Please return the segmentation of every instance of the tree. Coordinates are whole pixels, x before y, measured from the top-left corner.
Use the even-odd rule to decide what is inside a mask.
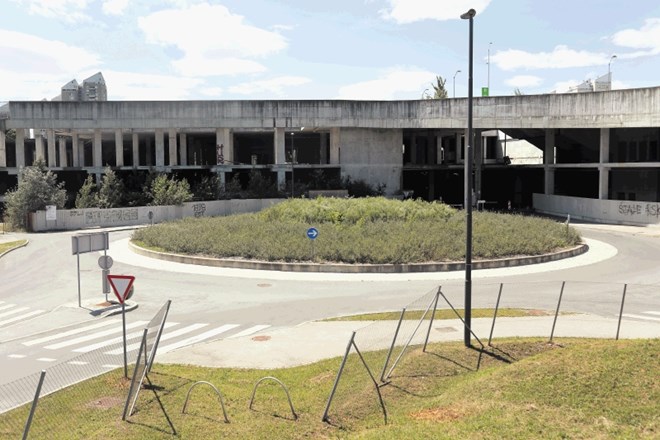
[[[57,183],[57,177],[52,172],[46,169],[46,165],[43,159],[37,159],[32,166],[25,167],[22,172],[17,186],[14,191],[9,191],[6,195],[5,201],[6,205],[6,219],[10,226],[23,229],[27,229],[28,225],[28,214],[40,210],[44,210],[47,205],[54,205],[58,208],[63,208],[66,201],[66,192],[63,182]]]
[[[434,90],[433,99],[448,99],[448,94],[445,86],[447,80],[438,75],[437,74],[436,78],[436,82],[431,84]]]
[[[180,181],[175,180],[174,178],[170,179],[164,174],[160,174],[151,182],[150,191],[152,198],[150,205],[180,205],[185,202],[191,201],[193,197],[188,181],[184,179]]]
[[[193,188],[193,196],[194,200],[204,201],[207,200],[217,200],[220,198],[221,188],[220,182],[218,176],[214,174],[210,176],[204,176]]]
[[[78,192],[76,197],[75,204],[76,209],[94,208],[98,206],[96,196],[97,188],[92,175],[88,175],[84,183]]]
[[[102,179],[101,186],[96,196],[97,198],[97,206],[100,208],[113,208],[120,207],[122,200],[124,187],[122,182],[118,177],[114,171],[107,167],[104,172],[104,175]]]
[[[517,96],[521,96],[525,94],[519,89],[521,88],[516,88],[514,91],[514,95]]]

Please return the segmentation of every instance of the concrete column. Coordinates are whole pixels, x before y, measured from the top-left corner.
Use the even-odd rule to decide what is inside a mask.
[[[68,166],[67,154],[66,149],[66,138],[62,136],[58,139],[59,161],[59,166],[63,168]]]
[[[121,129],[115,129],[115,147],[116,167],[120,167],[124,166],[123,141],[123,133]]]
[[[436,158],[435,164],[442,164],[443,162],[443,136],[438,134],[435,138],[436,145],[435,146],[436,150],[435,154],[436,154],[435,158]]]
[[[93,163],[93,167],[102,167],[102,133],[100,129],[94,129],[93,145],[92,154]]]
[[[6,138],[5,131],[0,129],[0,167],[5,167],[7,166],[6,157]]]
[[[34,160],[40,159],[45,160],[45,151],[44,146],[43,144],[44,140],[39,130],[35,130],[35,148],[36,152]]]
[[[187,137],[186,133],[180,133],[179,136],[180,136],[179,155],[179,162],[181,166],[187,166]]]
[[[230,128],[216,128],[216,147],[221,144],[223,147],[223,155],[225,163],[232,164],[234,161],[233,141],[233,137]]]
[[[160,168],[164,167],[164,129],[155,129],[155,137],[156,159],[156,168]]]
[[[323,164],[328,164],[329,162],[328,141],[328,137],[325,133],[321,133],[320,142],[320,163]]]
[[[169,129],[168,135],[168,139],[169,165],[172,166],[177,166],[178,162],[177,155],[178,157],[177,138],[177,134],[176,129]]]
[[[483,199],[481,194],[482,190],[482,181],[483,159],[484,156],[483,151],[483,143],[484,139],[482,135],[482,130],[477,130],[475,129],[473,133],[474,137],[473,142],[473,161],[475,173],[474,182],[474,193],[477,200]]]
[[[340,163],[340,155],[341,137],[341,133],[340,128],[334,127],[330,129],[330,164],[336,165]]]
[[[600,166],[599,169],[599,199],[604,200],[609,200],[609,174],[610,170],[608,167]]]
[[[15,140],[16,156],[16,167],[20,168],[25,166],[25,147],[24,143],[25,135],[25,129],[15,129],[16,136]]]
[[[151,136],[147,136],[145,140],[146,154],[146,165],[149,166],[153,166],[154,164],[152,153],[152,140]]]
[[[610,139],[610,128],[600,128],[600,164],[609,163]]]
[[[57,167],[57,162],[56,143],[54,130],[48,129],[46,132],[47,137],[48,159],[48,167]]]
[[[462,163],[464,159],[464,151],[462,145],[462,133],[457,133],[455,134],[456,154],[456,162],[454,163]]]
[[[282,164],[286,163],[285,144],[285,128],[281,127],[276,127],[274,133],[274,150],[275,164]],[[279,182],[279,171],[278,173],[278,184]]]
[[[138,133],[133,132],[135,133],[132,133],[132,165],[134,169],[138,167],[139,165],[139,137]]]
[[[554,195],[555,173],[555,169],[550,167],[556,163],[555,140],[555,129],[547,129],[545,132],[545,144],[543,162],[544,160],[544,193],[548,195]]]
[[[546,167],[544,177],[544,194],[549,195],[553,195],[554,193],[555,170],[552,168]]]
[[[283,191],[286,187],[286,171],[280,170],[277,173],[277,186],[280,191]]]
[[[226,186],[226,173],[224,172],[218,172],[219,182],[219,184],[222,190],[225,190]]]
[[[78,167],[83,165],[80,159],[80,149],[78,133],[77,131],[72,131],[71,137],[72,145],[72,167]]]

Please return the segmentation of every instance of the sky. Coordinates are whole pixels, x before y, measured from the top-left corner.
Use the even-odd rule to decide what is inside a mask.
[[[261,0],[0,0],[0,101],[53,99],[72,78],[79,82],[100,71],[106,80],[109,100],[203,100],[316,99],[383,100],[418,99],[431,93],[436,74],[445,79],[449,97],[467,97],[469,22],[459,17],[470,8],[477,10],[474,20],[474,95],[480,96],[482,87],[490,86],[490,96],[513,95],[517,88],[522,94],[564,93],[581,82],[612,73],[612,89],[660,86],[660,0],[647,0]]]

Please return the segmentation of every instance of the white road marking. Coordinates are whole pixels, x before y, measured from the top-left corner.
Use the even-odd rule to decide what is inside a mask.
[[[22,344],[26,346],[31,346],[43,343],[62,338],[94,329],[114,324],[119,322],[119,320],[110,320],[101,322],[91,325],[77,328],[67,331],[48,336],[25,342]]]
[[[11,354],[7,356],[10,358],[19,359],[27,357],[27,355],[19,354]]]
[[[249,328],[233,335],[228,337],[227,339],[237,338],[241,337],[248,336],[255,333],[265,329],[271,327],[270,325],[256,325],[254,326]]]
[[[208,325],[207,323],[196,323],[179,329],[169,333],[164,333],[161,337],[160,342],[165,341],[189,332],[197,330],[204,327]],[[118,349],[106,352],[103,354],[114,355],[123,354],[123,347]],[[127,351],[130,351],[139,348],[142,342],[138,342],[127,346]]]
[[[37,361],[46,362],[52,362],[56,361],[56,359],[50,358],[40,358],[36,359]]]
[[[106,346],[111,345],[122,342],[124,336],[120,336],[109,340],[86,346],[74,349],[74,352],[84,353],[92,351]],[[129,333],[126,336],[127,339],[133,338],[139,336],[143,334],[142,328],[140,331]],[[172,323],[166,323],[165,328],[171,327],[179,324],[173,321]],[[121,353],[123,353],[123,346],[121,350]]]
[[[84,336],[70,340],[55,344],[50,345],[45,347],[47,349],[54,350],[74,345],[91,340],[100,338],[115,333],[123,332],[122,331],[121,325],[116,328],[94,333],[94,334]],[[127,329],[142,326],[148,322],[146,321],[137,321],[126,326]]]
[[[29,312],[23,315],[18,316],[2,321],[0,321],[0,326],[2,326],[28,318],[46,312],[43,310],[37,310]]]
[[[103,368],[114,369],[118,368],[123,367],[123,365],[111,364],[104,364],[100,366]]]
[[[660,311],[646,311],[642,313],[650,314],[655,315],[656,315],[660,316]]]
[[[0,310],[3,310],[10,309],[16,306],[15,304],[7,304],[9,305],[1,306],[0,305]]]
[[[632,314],[625,314],[625,313],[621,315],[629,318],[633,318],[645,320],[656,321],[660,322],[660,318],[653,317],[649,316]]]
[[[0,314],[0,318],[1,318],[25,311],[29,309],[29,307],[19,307],[19,308],[12,310],[8,312],[2,313]]]
[[[176,342],[176,343],[165,346],[159,346],[158,350],[161,354],[178,348],[196,343],[225,332],[230,330],[239,326],[238,324],[227,324],[222,326],[208,331],[187,339]]]
[[[89,363],[90,362],[80,361],[69,361],[68,364],[73,365],[88,365]]]

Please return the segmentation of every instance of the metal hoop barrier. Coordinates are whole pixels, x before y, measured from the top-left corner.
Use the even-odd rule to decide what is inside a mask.
[[[288,401],[294,420],[297,420],[298,417],[293,407],[289,392],[286,386],[278,379],[274,377],[268,376],[262,378],[258,380],[254,387],[249,405],[249,409],[252,410],[252,408],[257,388],[262,381],[267,380],[272,380],[278,383],[282,388],[285,391]]]
[[[182,411],[182,414],[185,414],[190,395],[192,391],[197,385],[204,384],[208,385],[213,388],[218,396],[225,421],[225,423],[230,423],[229,419],[228,419],[223,400],[223,397],[220,391],[212,383],[205,381],[198,381],[191,386],[187,394]]]

